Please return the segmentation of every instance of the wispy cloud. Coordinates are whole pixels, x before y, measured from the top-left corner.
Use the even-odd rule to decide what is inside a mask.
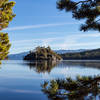
[[[76,48],[81,48],[83,46],[84,49],[85,47],[91,46],[91,45],[95,48],[97,45],[100,45],[100,43],[99,42],[95,42],[95,41],[88,41],[88,43],[86,42],[84,43],[79,41],[79,40],[81,40],[81,39],[89,39],[89,38],[100,38],[100,33],[92,33],[92,34],[77,34],[77,35],[70,35],[70,36],[68,36],[63,39],[64,42],[62,43],[57,44],[54,46],[53,44],[53,47],[57,46],[56,47],[59,47],[64,49],[69,49],[69,48],[71,49],[74,48],[75,50]],[[94,45],[94,46],[93,45]]]
[[[70,48],[78,48],[76,47],[80,48],[79,47],[81,48],[83,46],[90,46],[91,44],[95,45],[100,43],[96,42],[92,41],[93,42],[89,41],[88,40],[88,44],[87,42],[84,43],[79,41],[79,40],[84,39],[95,38],[99,38],[100,37],[100,33],[96,33],[86,34],[87,33],[83,34],[72,35],[65,37],[64,42],[61,44],[59,44],[61,47],[65,49]]]
[[[11,50],[14,54],[14,52],[18,52],[16,53],[30,50],[33,50],[35,47],[40,46],[46,46],[50,45],[52,48],[53,49],[74,49],[83,47],[85,48],[89,46],[90,48],[91,46],[95,48],[96,47],[99,45],[100,45],[100,43],[97,41],[91,41],[92,37],[93,39],[100,38],[100,34],[98,33],[90,33],[92,34],[87,33],[87,35],[85,32],[84,34],[70,35],[68,37],[68,35],[60,37],[48,38],[44,38],[40,39],[36,38],[38,39],[23,40],[15,41],[10,42],[12,43],[12,48]],[[89,39],[91,40],[87,42],[89,43],[80,41],[82,39]]]
[[[59,23],[45,24],[33,25],[23,26],[13,27],[5,29],[3,30],[6,31],[10,31],[21,30],[30,29],[41,28],[52,27],[56,26],[54,27],[59,26],[67,25],[74,24],[78,24],[80,23],[75,23],[71,22],[73,23]]]
[[[31,90],[20,89],[16,89],[10,88],[12,89],[1,87],[0,88],[0,92],[3,91],[11,92],[15,93],[19,93],[30,94],[41,94],[41,91]]]

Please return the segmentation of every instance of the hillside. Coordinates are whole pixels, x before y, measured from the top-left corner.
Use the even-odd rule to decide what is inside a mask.
[[[33,60],[31,61],[36,60],[34,61],[41,60],[54,61],[61,60],[62,59],[60,55],[59,55],[55,52],[53,50],[52,51],[50,47],[45,48],[47,47],[37,47],[36,49],[32,51],[27,55],[24,57],[24,60]]]
[[[90,50],[78,53],[69,53],[61,54],[61,57],[65,60],[75,60],[73,59],[78,60],[82,60],[80,59],[89,60],[100,60],[100,49],[93,49],[95,50]]]

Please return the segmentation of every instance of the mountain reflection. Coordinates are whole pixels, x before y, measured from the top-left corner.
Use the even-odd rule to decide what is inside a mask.
[[[89,76],[90,77],[82,76],[84,77],[76,76],[78,77],[74,80],[71,78],[70,77],[65,79],[55,79],[48,82],[46,81],[45,80],[44,84],[40,85],[42,86],[42,92],[47,95],[50,100],[100,100],[100,76],[93,77]]]
[[[47,73],[45,72],[50,73],[53,68],[56,67],[59,62],[55,61],[39,61],[37,62],[29,62],[26,64],[30,67],[29,68],[34,70],[39,73]]]
[[[68,66],[76,66],[74,67],[78,66],[87,67],[100,69],[100,61],[78,61],[74,60],[76,61],[64,61],[63,63],[64,65],[63,66],[67,65]]]

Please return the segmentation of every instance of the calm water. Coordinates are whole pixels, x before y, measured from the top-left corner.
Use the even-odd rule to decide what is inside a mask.
[[[32,62],[16,61],[3,61],[3,63],[0,67],[0,100],[48,100],[47,96],[41,91],[41,85],[44,81],[53,79],[70,77],[74,78],[78,75],[83,76],[83,75],[88,76],[92,75],[92,76],[96,75],[100,75],[100,62],[98,61],[64,61],[56,63],[54,62],[50,63],[44,62],[36,63],[38,62],[30,63]]]

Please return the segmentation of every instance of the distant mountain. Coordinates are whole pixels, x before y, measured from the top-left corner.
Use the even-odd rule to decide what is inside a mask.
[[[8,55],[8,58],[11,60],[21,60],[30,52],[21,52],[23,53],[13,54]],[[54,50],[57,54],[61,54],[70,53],[75,53],[87,51],[88,50],[82,49],[78,49],[80,50]]]
[[[81,49],[77,50],[55,50],[56,53],[60,54],[71,53],[75,53],[87,51],[87,49]]]
[[[11,60],[22,60],[24,57],[25,56],[30,52],[24,52],[22,53],[16,54],[12,54],[8,55],[8,59]]]

